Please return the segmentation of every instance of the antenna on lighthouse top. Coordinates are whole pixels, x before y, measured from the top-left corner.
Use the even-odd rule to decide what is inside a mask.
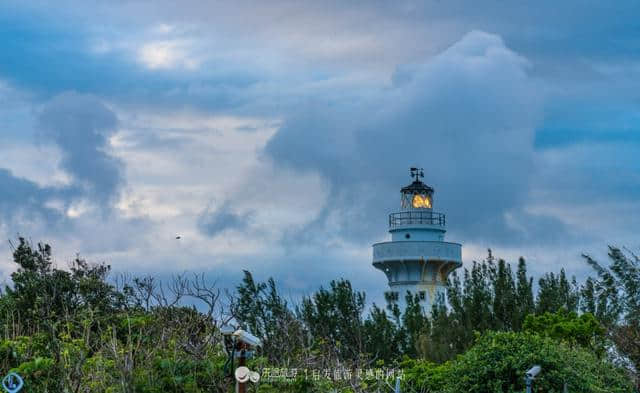
[[[420,181],[419,178],[424,178],[424,173],[423,168],[410,167],[411,178],[415,178],[415,181],[418,182]]]

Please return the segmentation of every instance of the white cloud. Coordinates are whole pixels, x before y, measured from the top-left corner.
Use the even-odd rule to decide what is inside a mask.
[[[153,246],[157,257],[162,259],[182,255],[181,268],[197,269],[206,266],[211,267],[212,260],[223,261],[233,257],[279,256],[284,251],[278,243],[286,233],[298,230],[316,218],[326,202],[326,183],[314,173],[303,174],[277,169],[260,155],[263,147],[276,131],[278,120],[211,115],[195,112],[131,112],[119,107],[118,112],[121,128],[110,140],[110,152],[124,163],[126,185],[116,206],[122,218],[128,220],[142,220],[149,225],[147,232],[134,235],[141,240],[138,245],[118,255],[101,252],[100,257],[127,260],[149,252],[148,245],[155,243],[155,239],[165,239]],[[214,211],[224,208],[247,217],[246,227],[241,230],[231,228],[211,237],[199,231],[198,220],[208,207]],[[176,235],[182,236],[179,242],[174,240]]]
[[[165,23],[160,23],[151,30],[155,33],[160,34],[168,34],[175,31],[177,26]]]
[[[125,161],[127,185],[119,205],[126,216],[148,216],[152,218],[168,218],[181,214],[197,214],[212,200],[223,200],[251,176],[250,172],[258,167],[257,152],[275,132],[273,121],[250,118],[245,119],[226,116],[217,117],[195,113],[178,112],[172,113],[136,113],[135,116],[121,111],[122,128],[111,140],[113,154]],[[246,133],[245,128],[256,129]]]
[[[201,59],[192,52],[190,41],[179,39],[167,40],[154,41],[142,44],[138,50],[138,60],[147,67],[152,70],[159,69],[172,69],[179,68],[189,70],[194,70],[198,68],[201,63]]]
[[[26,142],[18,143],[8,140],[4,141],[0,140],[0,156],[2,159],[0,162],[0,168],[9,169],[13,175],[30,181],[35,183],[41,187],[61,187],[70,185],[73,181],[73,177],[61,168],[62,154],[59,148],[53,145],[38,145],[30,144]]]

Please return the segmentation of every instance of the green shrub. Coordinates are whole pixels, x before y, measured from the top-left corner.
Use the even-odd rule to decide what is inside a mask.
[[[632,385],[624,370],[618,368],[605,359],[601,359],[591,352],[581,347],[572,347],[560,341],[530,333],[496,332],[488,332],[478,338],[475,344],[466,352],[455,359],[439,366],[427,362],[415,361],[405,363],[406,385],[417,387],[418,391],[452,393],[458,392],[475,393],[519,392],[524,391],[524,374],[532,365],[540,365],[543,371],[535,381],[535,391],[548,392],[562,392],[565,381],[570,392],[591,393],[615,393],[632,392]]]

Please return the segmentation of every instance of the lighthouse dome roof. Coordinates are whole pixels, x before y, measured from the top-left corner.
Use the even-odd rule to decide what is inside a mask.
[[[434,190],[429,186],[419,180],[415,180],[409,185],[402,188],[401,192],[405,194],[432,194]]]

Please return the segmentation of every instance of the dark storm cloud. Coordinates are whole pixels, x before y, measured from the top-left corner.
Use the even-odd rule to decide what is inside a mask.
[[[45,208],[44,204],[48,197],[53,195],[52,190],[40,187],[34,183],[27,180],[18,178],[14,176],[7,170],[0,168],[0,224],[11,220],[14,216],[18,215],[31,218],[43,215],[51,219],[59,218],[59,214],[53,210]]]
[[[213,236],[230,229],[242,231],[247,228],[249,222],[250,216],[249,214],[238,214],[230,211],[228,203],[218,208],[208,208],[198,217],[198,226],[201,232],[209,236]]]
[[[44,137],[55,143],[63,151],[62,167],[74,177],[74,181],[86,189],[87,193],[92,199],[105,203],[109,201],[115,196],[122,181],[122,165],[119,160],[111,156],[105,151],[108,147],[108,138],[116,131],[117,121],[115,114],[102,103],[94,97],[75,93],[65,93],[54,98],[45,106],[39,118],[39,123]]]
[[[532,72],[551,71],[562,73],[567,76],[577,73],[576,66],[583,64],[585,59],[626,60],[639,57],[638,24],[637,16],[640,12],[640,4],[635,1],[620,1],[615,3],[599,2],[586,3],[578,0],[559,1],[541,0],[534,3],[510,2],[499,0],[490,0],[483,2],[481,6],[474,5],[464,0],[454,0],[445,2],[410,0],[398,2],[372,2],[372,8],[376,8],[379,15],[389,18],[402,18],[408,22],[421,23],[447,20],[456,34],[473,29],[495,32],[505,38],[508,45],[529,58],[533,58],[537,64],[548,63],[543,67],[538,68]]]
[[[505,46],[498,36],[475,31],[430,61],[402,69],[396,78],[396,85],[365,104],[337,109],[324,105],[307,110],[285,123],[265,149],[275,161],[284,165],[317,170],[331,181],[333,193],[328,210],[344,210],[350,214],[341,227],[347,236],[369,237],[382,231],[376,224],[385,210],[397,208],[399,187],[409,182],[407,170],[410,165],[422,165],[426,170],[428,183],[436,187],[436,208],[447,212],[451,223],[469,239],[484,236],[495,239],[509,237],[504,220],[504,213],[520,206],[526,195],[532,164],[533,131],[539,115],[537,86],[527,76],[528,62]]]
[[[17,230],[23,226],[20,221],[26,219],[41,219],[49,225],[58,226],[67,221],[66,212],[73,203],[85,198],[105,209],[109,209],[123,181],[121,162],[108,154],[108,138],[116,131],[117,120],[113,112],[93,96],[83,95],[75,93],[65,93],[55,97],[44,104],[38,118],[37,141],[43,145],[54,143],[62,154],[60,164],[62,169],[71,176],[71,183],[66,185],[42,186],[30,180],[18,177],[6,169],[0,168],[0,218],[5,222],[12,222],[12,228]],[[53,173],[57,168],[41,168],[42,171]],[[27,162],[31,157],[22,157]]]

